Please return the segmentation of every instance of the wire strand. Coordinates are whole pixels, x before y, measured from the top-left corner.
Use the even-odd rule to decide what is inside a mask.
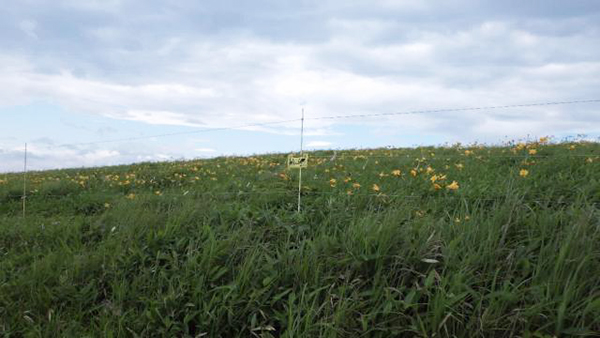
[[[178,132],[135,137],[116,139],[88,142],[65,144],[47,147],[51,149],[55,148],[72,147],[77,146],[90,145],[110,143],[114,143],[140,140],[176,136],[194,134],[209,132],[239,129],[272,125],[289,123],[294,122],[300,121],[300,119],[294,119],[290,120],[274,121],[269,122],[252,124],[243,125],[231,127],[225,127],[209,128],[191,131],[183,132]]]
[[[507,105],[487,106],[475,107],[453,108],[447,108],[424,110],[419,110],[400,112],[364,114],[339,115],[307,118],[307,120],[320,120],[337,119],[360,118],[365,118],[385,116],[421,114],[447,112],[471,111],[482,110],[492,110],[513,108],[532,107],[540,106],[561,105],[588,103],[596,103],[600,102],[600,99],[591,99],[587,100],[558,101],[535,103],[517,104]]]

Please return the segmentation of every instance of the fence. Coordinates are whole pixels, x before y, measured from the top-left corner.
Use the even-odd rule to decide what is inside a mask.
[[[315,120],[363,119],[390,116],[420,114],[447,113],[474,111],[496,110],[514,108],[536,107],[558,105],[567,105],[593,103],[599,103],[600,99],[592,99],[588,100],[560,101],[536,103],[458,108],[454,108],[368,114],[340,115],[304,118],[304,109],[301,118],[297,119],[250,124],[228,127],[208,128],[191,131],[151,135],[147,136],[104,140],[89,142],[73,143],[47,147],[48,149],[52,149],[134,141],[158,138],[241,129],[255,127],[272,126],[297,122],[301,123],[300,144],[300,154],[303,150],[304,120]],[[538,159],[552,157],[563,157],[588,158],[599,157],[597,153],[558,155],[529,154],[523,155],[512,154],[502,155],[488,155],[485,159]],[[35,197],[27,196],[28,180],[28,172],[27,143],[24,150],[23,191],[22,195],[8,194],[4,197],[11,199],[18,198],[22,199],[23,218],[26,216],[26,201]],[[256,194],[279,194],[284,195],[293,193],[289,190],[272,190],[268,191],[204,192],[202,194],[213,196],[244,196]],[[302,191],[302,169],[300,169],[297,196],[298,194],[298,212],[300,212],[301,198],[306,196],[339,195],[339,192],[312,191]],[[427,198],[427,196],[420,196],[401,194],[379,194],[362,194],[366,196],[370,196],[390,198],[415,199]],[[361,158],[378,160],[395,158],[399,160],[404,158],[408,155],[390,153],[390,155],[361,155]],[[463,196],[459,198],[467,200],[490,201],[497,201],[503,197],[483,196]],[[316,166],[325,163],[327,159],[338,156],[336,154],[312,155],[312,159],[322,160]],[[462,157],[464,155],[446,155],[437,157],[436,160],[448,160]],[[527,199],[532,202],[540,202],[545,201],[539,197],[531,196]],[[39,197],[48,198],[64,198],[64,195],[50,195],[46,194]],[[347,154],[342,151],[339,155],[342,160]],[[196,192],[190,196],[198,196],[201,194]]]

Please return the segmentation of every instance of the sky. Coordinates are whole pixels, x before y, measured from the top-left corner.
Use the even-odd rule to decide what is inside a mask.
[[[332,115],[382,114],[422,110],[600,99],[600,2],[593,0],[563,1],[372,0],[368,1],[319,0],[309,1],[78,0],[0,0],[0,172],[23,170],[24,143],[28,144],[28,168],[35,170],[266,153],[300,151],[300,115],[305,112],[304,148],[309,150],[430,145],[474,142],[496,144],[515,139],[554,136],[556,140],[582,135],[591,140],[600,137],[600,102],[576,104],[335,119],[318,119]],[[251,125],[290,120],[295,121],[259,126]]]

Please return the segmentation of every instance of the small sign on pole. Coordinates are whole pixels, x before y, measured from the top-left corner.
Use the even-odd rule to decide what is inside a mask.
[[[288,158],[288,168],[298,168],[299,172],[298,197],[298,207],[297,211],[299,215],[301,211],[301,202],[302,180],[302,169],[308,167],[308,155],[303,153],[303,143],[304,121],[304,108],[302,108],[301,128],[300,139],[300,157],[294,157],[290,155]],[[290,166],[290,161],[292,162]]]
[[[290,169],[299,169],[301,168],[306,169],[308,166],[308,154],[303,154],[299,156],[295,156],[291,153],[288,157],[287,162],[287,167]]]

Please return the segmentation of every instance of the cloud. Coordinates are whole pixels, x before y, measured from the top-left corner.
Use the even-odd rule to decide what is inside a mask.
[[[28,36],[35,39],[39,39],[36,33],[37,24],[35,21],[31,20],[24,20],[19,23],[19,28]]]
[[[6,7],[9,29],[0,29],[0,87],[0,108],[40,101],[52,102],[70,111],[159,126],[198,128],[229,127],[299,118],[302,103],[306,109],[306,135],[337,136],[335,146],[346,147],[375,129],[382,135],[425,134],[453,140],[496,140],[530,133],[551,134],[561,132],[587,133],[600,131],[597,105],[584,105],[412,115],[384,116],[356,119],[310,120],[328,115],[374,114],[433,109],[596,98],[600,82],[600,46],[590,42],[600,40],[600,8],[594,0],[549,5],[545,2],[490,1],[478,2],[463,0],[420,2],[378,0],[345,2],[334,0],[311,2],[285,2],[274,5],[270,2],[209,1],[147,2],[136,0],[87,1],[61,0],[58,6],[51,2],[14,2]],[[278,125],[247,127],[245,131],[297,136],[299,127],[297,122]],[[166,155],[173,149],[154,149],[138,156]],[[129,152],[119,148],[118,159],[133,158]],[[242,144],[251,152],[251,143]],[[22,39],[24,32],[32,39]],[[351,134],[342,128],[353,128]]]
[[[128,111],[125,115],[119,116],[119,118],[127,120],[138,121],[150,124],[161,125],[171,125],[188,126],[197,127],[202,126],[202,123],[194,123],[190,122],[190,118],[183,114],[179,113],[175,113],[167,111],[143,111],[136,110],[132,111]]]
[[[307,147],[310,148],[320,148],[329,147],[333,144],[331,142],[323,141],[312,141],[307,143]]]
[[[213,153],[217,151],[217,150],[210,148],[199,148],[195,149],[197,152],[206,153]]]

